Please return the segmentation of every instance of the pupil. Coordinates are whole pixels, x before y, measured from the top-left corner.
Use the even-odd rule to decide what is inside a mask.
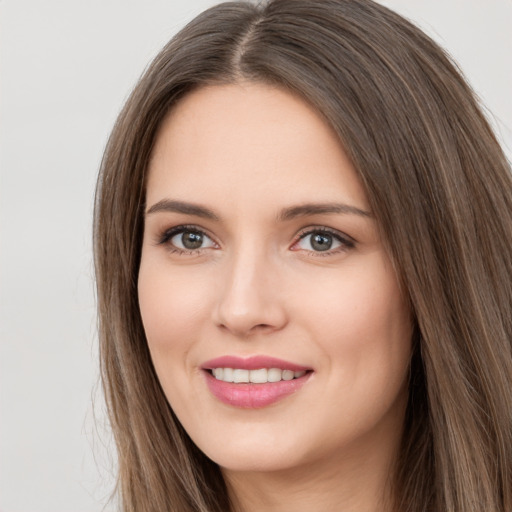
[[[184,247],[188,249],[196,249],[201,247],[203,240],[203,235],[199,233],[191,232],[187,232],[182,235],[182,242]]]
[[[325,251],[331,248],[332,244],[332,236],[324,234],[318,233],[312,236],[311,245],[314,250],[319,251]]]

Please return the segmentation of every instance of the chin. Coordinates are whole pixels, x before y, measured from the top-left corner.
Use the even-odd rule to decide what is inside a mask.
[[[218,464],[221,470],[229,472],[244,472],[267,473],[285,471],[298,467],[301,465],[299,460],[294,458],[291,453],[284,453],[280,452],[276,456],[276,450],[271,450],[265,451],[252,448],[244,451],[236,450],[238,451],[225,450],[221,453],[217,453],[213,454],[212,460]]]
[[[219,438],[210,438],[206,440],[193,440],[202,452],[224,470],[246,472],[271,472],[289,469],[300,464],[306,458],[304,453],[300,450],[300,446],[304,446],[304,441],[286,436],[265,435],[246,432],[229,435]],[[250,431],[255,429],[246,429]]]

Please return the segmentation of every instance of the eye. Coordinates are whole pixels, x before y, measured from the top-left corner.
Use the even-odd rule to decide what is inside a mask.
[[[310,230],[301,234],[299,240],[292,246],[292,250],[304,250],[317,253],[330,253],[342,251],[354,247],[354,241],[336,232],[323,228],[319,228]]]
[[[172,229],[165,232],[160,241],[161,244],[167,244],[174,250],[178,252],[193,252],[208,248],[216,247],[215,242],[205,233],[198,229],[181,226]]]

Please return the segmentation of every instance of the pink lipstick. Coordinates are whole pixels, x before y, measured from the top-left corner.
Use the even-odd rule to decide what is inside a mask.
[[[235,356],[225,356],[205,362],[202,366],[208,388],[213,395],[222,402],[235,407],[246,408],[261,408],[272,404],[296,392],[305,384],[312,374],[312,368],[267,356],[254,356],[247,358],[243,358]]]

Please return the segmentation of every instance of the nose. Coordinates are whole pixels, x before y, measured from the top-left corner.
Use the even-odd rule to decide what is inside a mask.
[[[217,302],[213,313],[215,325],[239,338],[246,338],[258,333],[270,333],[281,330],[288,323],[288,319],[285,302],[283,298],[283,284],[280,279],[278,266],[263,255],[258,255],[251,251],[239,251],[228,261],[223,271]]]

